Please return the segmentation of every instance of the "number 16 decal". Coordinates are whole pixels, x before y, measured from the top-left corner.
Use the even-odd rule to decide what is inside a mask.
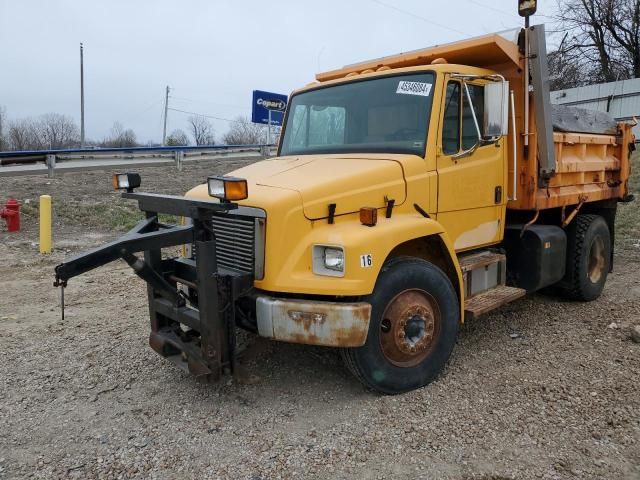
[[[368,268],[372,266],[373,264],[372,254],[366,254],[360,256],[360,264],[361,268]]]

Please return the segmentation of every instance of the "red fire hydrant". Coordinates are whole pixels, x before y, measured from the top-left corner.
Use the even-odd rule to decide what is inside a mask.
[[[6,203],[4,207],[0,211],[0,217],[4,219],[7,224],[7,228],[8,232],[18,232],[20,229],[20,205],[18,201],[13,198],[9,198]]]

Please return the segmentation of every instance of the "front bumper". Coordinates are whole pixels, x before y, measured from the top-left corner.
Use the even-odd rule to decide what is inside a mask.
[[[358,347],[363,345],[366,341],[371,314],[371,304],[364,302],[353,302],[349,303],[276,298],[264,295],[259,295],[256,302],[256,316],[259,335],[277,340],[295,343],[342,347]]]

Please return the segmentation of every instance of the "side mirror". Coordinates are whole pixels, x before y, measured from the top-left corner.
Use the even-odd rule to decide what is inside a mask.
[[[484,94],[484,118],[483,139],[488,140],[494,139],[508,134],[508,115],[509,93],[509,83],[505,81],[486,83]]]

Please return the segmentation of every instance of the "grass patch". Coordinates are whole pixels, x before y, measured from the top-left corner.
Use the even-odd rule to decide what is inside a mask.
[[[616,220],[616,243],[622,246],[630,246],[640,244],[640,209],[637,202],[640,201],[640,152],[636,152],[631,158],[631,173],[629,181],[629,191],[636,196],[636,201],[625,204],[619,203]]]
[[[125,200],[119,198],[115,198],[107,203],[94,203],[90,204],[77,202],[66,202],[55,207],[55,213],[57,221],[66,224],[82,225],[91,228],[124,231],[131,229],[137,223],[144,218],[144,214],[139,210],[136,202]],[[159,217],[161,223],[177,223],[178,219],[175,215],[160,214]]]
[[[39,206],[38,202],[30,201],[27,203],[21,203],[20,213],[21,215],[35,219],[39,219]]]

